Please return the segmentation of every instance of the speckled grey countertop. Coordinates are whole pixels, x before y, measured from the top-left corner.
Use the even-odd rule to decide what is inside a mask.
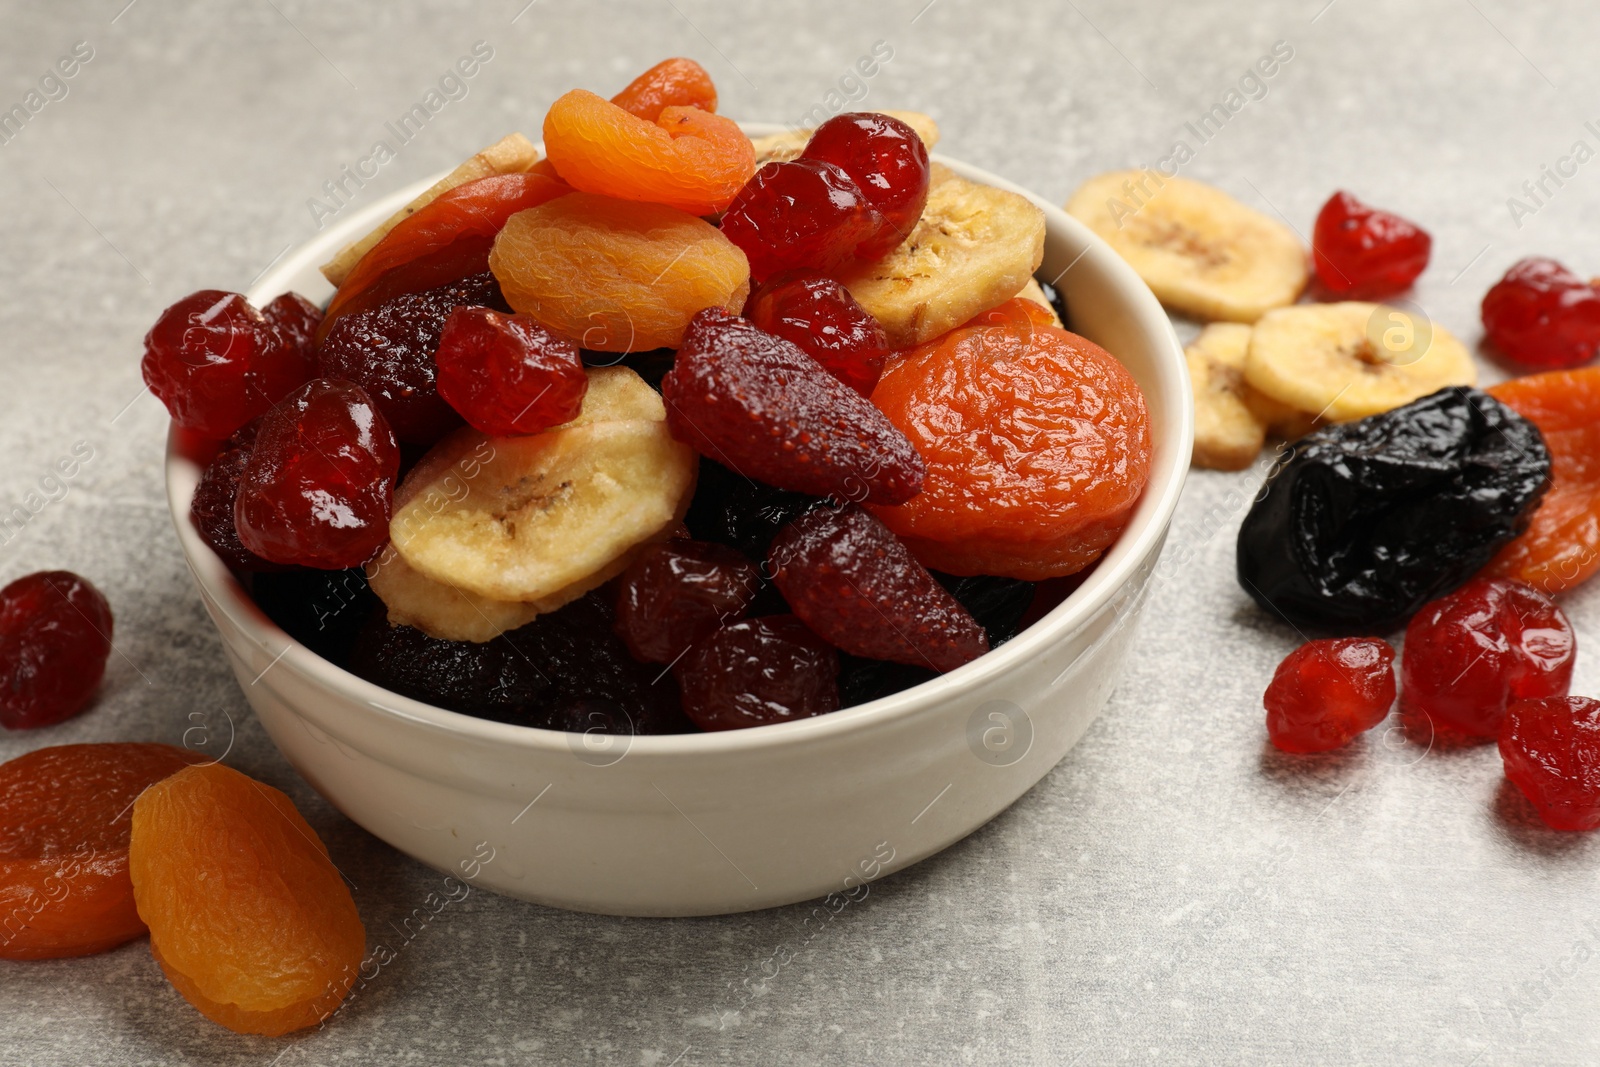
[[[65,741],[180,738],[195,722],[239,724],[230,763],[289,791],[355,881],[368,930],[383,932],[435,888],[439,877],[346,822],[297,780],[244,707],[171,534],[159,470],[166,415],[139,387],[139,337],[163,305],[200,286],[240,289],[317,227],[309,203],[481,39],[494,56],[354,198],[357,204],[444,167],[515,127],[534,133],[548,101],[573,84],[609,91],[665,54],[695,55],[716,77],[728,114],[790,120],[839,91],[936,115],[946,150],[1060,200],[1092,172],[1162,159],[1180,139],[1196,154],[1184,169],[1306,229],[1335,186],[1421,220],[1435,234],[1434,262],[1413,296],[1437,320],[1473,343],[1481,292],[1519,255],[1542,251],[1599,274],[1600,161],[1529,200],[1519,188],[1595,135],[1599,9],[1582,0],[1519,6],[1504,0],[1295,0],[1281,3],[914,0],[733,5],[681,0],[586,6],[564,0],[488,0],[410,7],[261,0],[225,5],[159,0],[0,5],[0,111],[22,101],[79,41],[93,54],[66,83],[48,82],[31,122],[0,146],[0,512],[34,497],[38,513],[0,547],[0,581],[46,566],[79,570],[105,589],[117,611],[118,647],[99,706],[66,726],[0,738],[0,758]],[[611,1063],[637,1065],[815,1062],[1581,1064],[1600,1062],[1600,840],[1545,832],[1503,780],[1493,748],[1438,752],[1381,729],[1336,756],[1290,761],[1265,746],[1259,693],[1294,638],[1253,609],[1231,579],[1232,540],[1252,476],[1199,473],[1190,479],[1134,662],[1101,721],[1033,792],[971,839],[874,887],[731,1017],[729,992],[794,935],[804,907],[711,920],[620,920],[564,913],[477,893],[441,912],[329,1028],[295,1040],[236,1037],[201,1019],[164,982],[142,941],[90,960],[0,966],[0,1063],[19,1064]],[[1186,130],[1281,40],[1294,55],[1206,144]],[[1600,692],[1600,587],[1568,598],[1585,647],[1575,688]],[[839,80],[881,40],[893,55],[861,88]],[[66,485],[39,482],[81,441],[94,455]]]

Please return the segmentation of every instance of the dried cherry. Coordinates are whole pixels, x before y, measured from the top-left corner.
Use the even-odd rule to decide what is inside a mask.
[[[819,275],[787,273],[771,278],[752,294],[744,309],[744,316],[766,332],[793,342],[835,376],[863,396],[870,397],[880,377],[889,353],[888,336],[880,323],[864,310],[839,281]]]
[[[1386,718],[1396,697],[1393,647],[1377,638],[1337,638],[1311,641],[1291,652],[1280,664],[1264,696],[1267,728],[1272,745],[1286,752],[1311,753],[1342,747]]]
[[[474,429],[498,437],[536,433],[578,417],[587,388],[587,379],[577,345],[550,332],[530,316],[505,315],[487,308],[463,307],[452,311],[442,330],[436,354],[438,392]]]
[[[260,420],[248,424],[230,438],[206,466],[192,496],[190,513],[193,523],[215,553],[232,569],[249,572],[279,569],[279,565],[264,559],[245,549],[239,539],[234,516],[239,480],[249,459]]]
[[[106,598],[87,580],[68,571],[44,571],[21,577],[0,590],[0,724],[9,730],[50,726],[80,713],[88,706],[101,682],[112,646],[113,616]]]
[[[616,631],[635,658],[643,662],[672,663],[688,648],[726,623],[739,620],[749,607],[761,586],[756,565],[733,548],[721,544],[676,538],[669,541],[646,546],[618,579]]]
[[[1431,237],[1425,230],[1398,216],[1366,205],[1348,193],[1339,190],[1324,204],[1316,219],[1313,235],[1313,257],[1318,280],[1325,289],[1346,299],[1376,300],[1408,289],[1426,267],[1431,253]]]
[[[723,628],[690,650],[674,668],[682,693],[684,711],[701,729],[713,731],[766,725],[824,714],[839,708],[837,651],[790,614],[748,618]]]
[[[1509,706],[1498,742],[1506,776],[1524,795],[1551,829],[1567,831],[1589,831],[1600,827],[1600,701],[1581,697],[1559,697],[1520,701]]]
[[[315,363],[318,331],[325,317],[322,309],[303,295],[290,291],[282,294],[270,301],[261,309],[264,318],[277,332],[283,344],[296,352],[302,361],[308,376]]]
[[[1287,459],[1275,467],[1242,524],[1237,543],[1237,574],[1241,585],[1261,606],[1303,629],[1327,632],[1387,632],[1401,625],[1427,601],[1459,586],[1526,528],[1547,486],[1551,458],[1536,427],[1501,402],[1472,388],[1451,387],[1391,411],[1354,422],[1323,427],[1296,443]]]
[[[871,244],[884,227],[883,219],[847,172],[835,164],[815,159],[768,162],[739,190],[720,221],[722,232],[747,255],[751,276],[758,282],[784,270],[832,271],[853,260],[864,243]]]
[[[903,121],[882,113],[864,112],[835,115],[815,130],[802,153],[801,159],[816,159],[837,165],[849,175],[882,220],[877,233],[862,242],[855,251],[858,258],[869,260],[881,258],[905,240],[920,219],[928,198],[931,168],[927,150],[917,133]]]
[[[1537,369],[1558,369],[1576,367],[1593,359],[1600,348],[1600,290],[1551,258],[1527,258],[1518,262],[1486,293],[1481,306],[1482,321],[1491,342],[1511,360]]]

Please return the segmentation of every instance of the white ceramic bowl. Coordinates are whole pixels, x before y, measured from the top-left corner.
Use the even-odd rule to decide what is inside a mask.
[[[503,893],[562,908],[623,915],[674,916],[731,913],[812,899],[906,867],[966,836],[1014,802],[1059,761],[1103,708],[1132,645],[1136,620],[1188,468],[1193,414],[1185,363],[1169,320],[1146,286],[1103,242],[1057,207],[977,168],[942,160],[967,177],[1027,194],[1046,212],[1048,228],[1041,278],[1057,278],[1076,330],[1116,354],[1145,389],[1155,450],[1148,486],[1127,530],[1079,589],[1017,638],[964,667],[899,694],[814,719],[723,733],[625,738],[561,733],[479,720],[398,696],[330,664],[295,642],[265,616],[194,530],[187,514],[201,468],[170,438],[165,472],[178,538],[244,693],[279,749],[309,783],[357,824],[422,862]],[[319,301],[331,291],[316,267],[426,187],[423,181],[347,217],[283,259],[248,295],[257,305],[290,288]]]

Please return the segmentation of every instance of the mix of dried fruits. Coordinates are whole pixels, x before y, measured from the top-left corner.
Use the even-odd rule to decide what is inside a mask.
[[[1264,696],[1268,737],[1280,750],[1301,753],[1339,748],[1386,719],[1398,696],[1402,713],[1458,738],[1498,738],[1506,773],[1552,828],[1600,827],[1600,702],[1568,696],[1576,653],[1574,631],[1552,597],[1600,572],[1600,368],[1580,368],[1600,353],[1600,288],[1548,259],[1523,259],[1489,290],[1481,305],[1487,339],[1514,367],[1540,372],[1479,391],[1473,362],[1463,344],[1417,312],[1373,302],[1405,292],[1427,267],[1432,239],[1416,224],[1338,191],[1316,217],[1309,258],[1293,230],[1196,181],[1122,171],[1090,179],[1067,207],[1114,246],[1169,307],[1206,322],[1187,350],[1196,410],[1194,465],[1233,471],[1253,465],[1269,435],[1293,442],[1278,454],[1238,534],[1237,577],[1247,595],[1301,633],[1334,635],[1308,641],[1284,659]],[[1382,637],[1406,628],[1398,683],[1394,650]],[[1323,302],[1298,303],[1308,285]]]

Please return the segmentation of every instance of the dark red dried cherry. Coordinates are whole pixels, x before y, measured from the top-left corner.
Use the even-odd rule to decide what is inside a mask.
[[[1546,258],[1525,258],[1514,265],[1485,295],[1481,308],[1482,321],[1490,341],[1512,361],[1539,369],[1566,369],[1591,361],[1600,349],[1600,290],[1554,260]]]
[[[278,566],[245,549],[238,536],[234,513],[240,478],[249,459],[259,424],[252,421],[231,437],[203,471],[191,502],[191,518],[204,539],[224,562],[234,569],[248,571],[277,570]]]
[[[735,549],[721,544],[679,538],[645,547],[619,578],[615,629],[635,658],[645,662],[672,663],[689,647],[725,624],[741,618],[760,589],[760,576],[755,566]]]
[[[880,377],[889,351],[888,337],[882,325],[863,309],[836,279],[800,272],[786,272],[763,283],[746,303],[742,313],[764,331],[793,342],[822,365],[828,372],[864,396],[870,396]]]
[[[1348,298],[1374,300],[1407,290],[1427,266],[1431,252],[1431,237],[1425,230],[1398,216],[1366,205],[1347,192],[1338,191],[1324,204],[1316,219],[1313,235],[1313,257],[1318,280],[1331,293]]]
[[[1280,664],[1263,698],[1270,741],[1280,750],[1295,753],[1313,753],[1341,747],[1386,719],[1396,695],[1393,647],[1377,638],[1339,638],[1310,641],[1290,653]]]
[[[0,589],[0,724],[9,729],[42,727],[68,719],[86,708],[100,684],[112,646],[113,616],[106,598],[87,580],[66,570],[30,573]]]
[[[839,708],[837,652],[791,614],[751,618],[724,627],[685,654],[674,670],[682,692],[683,710],[702,729],[712,731],[765,725],[824,714]]]
[[[1575,634],[1564,613],[1548,596],[1521,582],[1479,577],[1448,595],[1424,605],[1407,626],[1402,667],[1402,707],[1464,733],[1489,738],[1499,735],[1507,707],[1516,701],[1566,696],[1570,685],[1576,653]]]
[[[475,428],[493,437],[533,434],[568,421],[578,416],[588,384],[577,344],[546,329],[530,316],[505,314],[483,307],[458,307],[445,320],[436,355],[437,387],[440,396]]]
[[[283,342],[297,353],[305,363],[308,378],[315,365],[316,351],[316,333],[324,318],[323,310],[301,294],[290,291],[282,294],[267,303],[261,310],[267,322],[275,328]]]
[[[351,382],[314,379],[263,417],[251,455],[240,478],[234,518],[243,548],[272,562],[332,570],[362,565],[388,541],[394,487],[400,464],[400,451],[394,435],[366,391]]]
[[[1570,696],[1514,702],[1508,709],[1498,743],[1506,776],[1536,808],[1543,821],[1554,830],[1585,831],[1600,828],[1600,700]]]
[[[863,242],[872,240],[883,226],[882,217],[843,168],[821,160],[799,159],[765,164],[736,195],[720,221],[722,232],[747,255],[753,280],[760,281],[780,271],[802,269],[830,272],[856,257]]]
[[[817,127],[800,158],[822,160],[844,169],[882,219],[878,232],[859,245],[856,252],[859,259],[879,259],[899,245],[915,227],[925,207],[929,192],[931,168],[927,150],[917,133],[905,122],[883,113],[842,113]]]

